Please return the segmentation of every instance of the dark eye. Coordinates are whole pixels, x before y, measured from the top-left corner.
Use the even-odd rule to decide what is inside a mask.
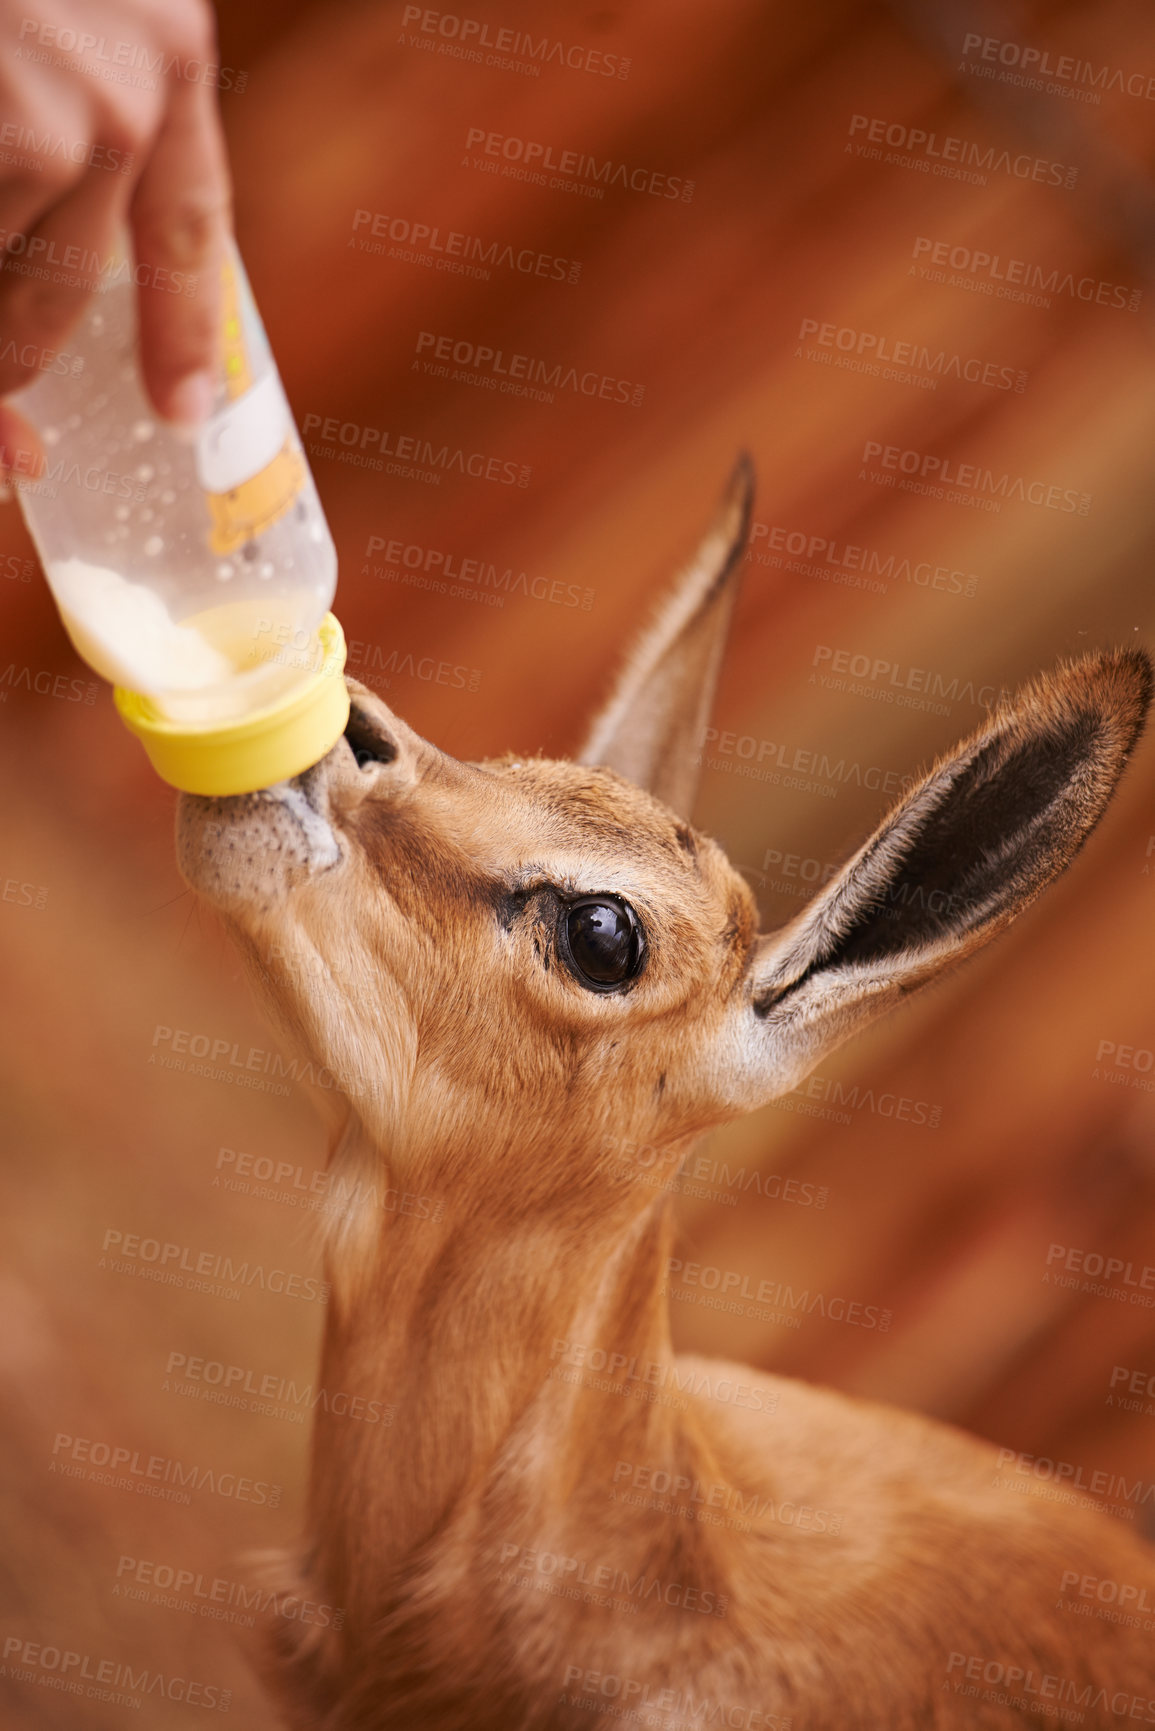
[[[623,901],[592,897],[570,905],[564,914],[562,923],[563,953],[571,971],[582,985],[594,990],[610,990],[630,980],[639,972],[645,948],[644,934],[633,909]]]

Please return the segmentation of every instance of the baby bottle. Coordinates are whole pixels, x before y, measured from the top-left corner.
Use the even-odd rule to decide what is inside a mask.
[[[250,792],[293,776],[320,759],[342,733],[348,714],[342,629],[329,610],[336,584],[336,553],[242,264],[232,247],[223,266],[218,390],[212,413],[194,432],[160,420],[144,393],[137,361],[135,286],[127,257],[110,271],[68,343],[73,369],[42,373],[12,401],[37,431],[48,462],[40,480],[18,484],[20,503],[66,629],[80,656],[116,686],[116,707],[164,780],[186,791],[214,796]]]

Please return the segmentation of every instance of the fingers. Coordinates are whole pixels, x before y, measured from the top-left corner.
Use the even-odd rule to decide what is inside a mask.
[[[212,407],[219,371],[219,318],[221,265],[230,224],[231,193],[223,140],[212,89],[199,83],[176,84],[166,116],[132,202],[131,217],[138,268],[141,364],[146,390],[162,417],[195,425]]]
[[[51,146],[60,140],[91,137],[96,114],[89,92],[82,87],[63,94],[46,68],[22,61],[18,91],[3,88],[6,135],[21,141],[14,164],[6,164],[0,177],[0,228],[9,244],[14,237],[29,237],[43,217],[82,180],[87,164],[75,162],[70,155]]]
[[[8,259],[0,276],[0,327],[5,337],[0,353],[0,396],[17,388],[45,364],[46,353],[60,350],[97,284],[103,267],[112,259],[123,218],[125,191],[119,177],[91,168],[37,224],[20,256]]]

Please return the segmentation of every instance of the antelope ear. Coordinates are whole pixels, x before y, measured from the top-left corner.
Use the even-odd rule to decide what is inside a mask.
[[[665,802],[678,816],[689,818],[696,789],[701,742],[709,718],[731,614],[740,579],[741,561],[749,526],[754,480],[751,461],[743,454],[734,469],[718,512],[690,564],[683,572],[655,620],[637,644],[619,679],[613,695],[594,723],[577,761],[612,768]]]
[[[1091,656],[1033,681],[969,740],[941,759],[891,812],[870,840],[793,923],[757,940],[744,984],[744,1002],[736,1006],[711,1062],[733,1107],[752,1108],[796,1086],[827,1053],[881,1012],[987,942],[1015,919],[1073,858],[1103,813],[1143,726],[1152,691],[1151,665],[1144,653],[1128,650]]]

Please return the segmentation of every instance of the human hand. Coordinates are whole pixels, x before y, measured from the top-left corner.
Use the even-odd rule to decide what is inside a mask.
[[[132,232],[137,279],[141,369],[146,389],[160,415],[194,425],[210,410],[217,366],[220,262],[230,223],[230,182],[211,74],[215,61],[215,21],[206,0],[45,0],[31,17],[28,0],[0,0],[0,330],[0,397],[20,386],[36,372],[45,351],[58,350],[98,284],[125,222]],[[12,448],[28,447],[29,431],[11,409],[0,403],[0,467],[9,468]]]

